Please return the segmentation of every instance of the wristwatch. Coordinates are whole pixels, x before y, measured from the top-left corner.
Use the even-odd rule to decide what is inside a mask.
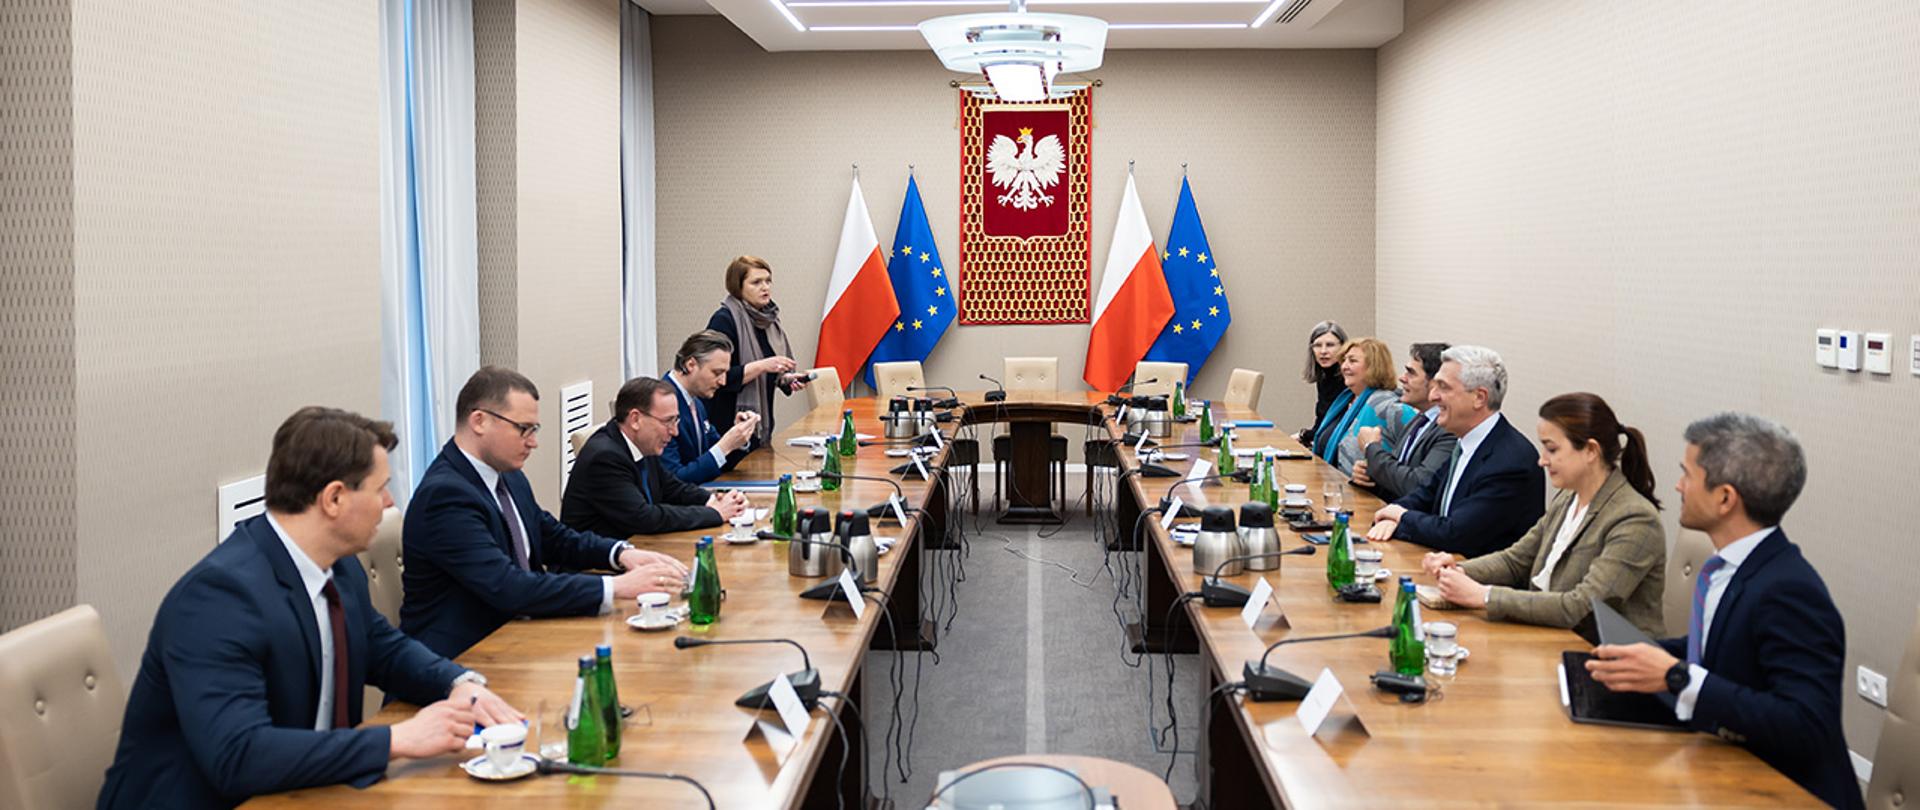
[[[1674,664],[1666,673],[1665,677],[1667,690],[1674,695],[1678,695],[1685,690],[1691,681],[1690,666],[1683,661]]]
[[[456,687],[464,683],[473,683],[482,687],[486,686],[488,682],[484,675],[474,670],[465,670],[451,682],[450,687]]]

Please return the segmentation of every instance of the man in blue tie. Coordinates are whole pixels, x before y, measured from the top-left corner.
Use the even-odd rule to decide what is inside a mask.
[[[661,461],[662,453],[679,430],[673,385],[661,380],[640,376],[622,385],[613,403],[613,418],[588,438],[577,455],[562,502],[561,521],[579,530],[620,537],[671,533],[721,525],[751,506],[738,491],[712,492],[671,475]]]
[[[702,330],[688,337],[676,353],[674,367],[664,381],[674,390],[678,413],[678,432],[667,444],[660,455],[661,464],[673,475],[691,484],[705,484],[730,469],[753,448],[759,413],[748,410],[739,411],[731,428],[722,435],[708,422],[706,403],[725,382],[733,349],[732,341],[718,331]]]
[[[1773,422],[1746,414],[1720,413],[1695,422],[1685,430],[1686,447],[1679,484],[1682,527],[1705,532],[1718,552],[1701,566],[1696,580],[1687,635],[1653,644],[1599,646],[1587,666],[1596,681],[1616,691],[1672,694],[1676,717],[1696,729],[1744,746],[1820,799],[1840,809],[1864,807],[1842,731],[1845,643],[1843,622],[1820,576],[1778,525],[1805,485],[1805,454],[1792,434]]]
[[[459,392],[454,409],[458,420],[454,436],[425,471],[404,515],[404,593],[400,628],[444,656],[455,657],[512,619],[609,614],[617,601],[677,586],[687,569],[669,556],[634,548],[624,540],[569,528],[537,504],[522,466],[538,444],[540,410],[537,390],[528,378],[511,369],[488,365],[476,371]],[[612,569],[615,575],[578,573]]]
[[[1390,502],[1413,492],[1438,475],[1457,446],[1458,438],[1436,424],[1439,406],[1431,400],[1431,384],[1442,364],[1442,355],[1450,347],[1445,343],[1416,343],[1410,347],[1409,358],[1400,377],[1401,402],[1418,413],[1410,422],[1397,420],[1384,428],[1375,426],[1361,427],[1357,433],[1363,457],[1356,462],[1351,472],[1353,484],[1370,488],[1383,500]]]

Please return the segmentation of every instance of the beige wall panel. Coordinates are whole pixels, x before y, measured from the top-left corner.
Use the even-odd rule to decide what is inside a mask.
[[[1137,161],[1136,180],[1157,241],[1166,238],[1184,161],[1237,316],[1231,330],[1195,384],[1201,395],[1216,396],[1236,364],[1269,373],[1266,409],[1290,426],[1311,419],[1312,391],[1297,380],[1308,326],[1330,316],[1363,334],[1372,331],[1374,60],[1371,51],[1111,51],[1098,75],[1107,84],[1096,92],[1093,154],[1093,288],[1097,291],[1130,159]],[[946,72],[929,52],[767,53],[721,18],[655,17],[654,28],[659,216],[658,258],[661,366],[686,334],[703,327],[724,295],[723,268],[738,253],[760,254],[775,267],[776,295],[798,360],[812,364],[830,267],[845,208],[851,164],[858,163],[876,233],[890,246],[912,163],[944,261],[957,267],[958,177],[957,99]],[[928,360],[929,382],[978,389],[980,372],[998,377],[1005,355],[1058,355],[1065,384],[1079,387],[1089,326],[956,326]],[[776,416],[787,423],[805,410],[804,396],[781,401]]]
[[[518,367],[541,387],[542,446],[525,468],[541,504],[557,515],[560,501],[559,467],[566,438],[561,431],[560,388],[590,378],[594,383],[596,419],[603,420],[620,380],[620,321],[621,201],[619,185],[620,0],[523,0],[516,9],[517,179],[516,187]]]
[[[98,606],[123,672],[134,671],[156,606],[177,576],[213,546],[216,486],[263,471],[273,428],[299,405],[322,403],[377,415],[379,408],[378,4],[372,0],[318,4],[262,4],[238,15],[227,2],[127,4],[86,0],[73,6],[74,270],[78,493],[78,600]]]
[[[516,2],[509,0],[474,0],[475,126],[477,217],[477,300],[481,364],[518,366],[517,263],[517,165]]]
[[[73,603],[77,576],[75,547],[74,380],[71,17],[67,0],[0,3],[0,156],[0,280],[0,456],[8,460],[0,469],[0,633],[64,610]]]
[[[1513,384],[1507,412],[1531,434],[1538,404],[1556,393],[1586,389],[1606,396],[1623,419],[1648,433],[1661,490],[1672,487],[1689,420],[1732,407],[1779,419],[1799,434],[1810,455],[1811,481],[1785,526],[1825,578],[1846,619],[1850,652],[1844,714],[1852,748],[1871,756],[1883,712],[1853,695],[1852,665],[1894,671],[1910,629],[1920,558],[1912,551],[1914,449],[1920,446],[1920,381],[1905,371],[1908,335],[1920,331],[1920,208],[1914,201],[1920,178],[1920,6],[1903,0],[1852,3],[1814,13],[1794,3],[1457,2],[1433,8],[1378,54],[1378,320],[1391,343],[1439,339],[1492,345],[1509,359]],[[1820,369],[1812,361],[1813,332],[1823,326],[1894,332],[1896,375],[1885,377]],[[1671,537],[1678,508],[1670,496],[1665,515]]]

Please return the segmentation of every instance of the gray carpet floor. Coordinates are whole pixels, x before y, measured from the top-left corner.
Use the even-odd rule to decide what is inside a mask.
[[[870,783],[877,797],[886,788],[897,808],[924,808],[940,772],[984,759],[1021,754],[1076,754],[1097,756],[1135,765],[1159,776],[1167,771],[1173,739],[1169,734],[1158,746],[1150,727],[1167,724],[1165,656],[1143,660],[1126,652],[1125,637],[1114,615],[1115,578],[1103,564],[1103,551],[1082,501],[1074,504],[1066,527],[998,526],[988,497],[979,516],[965,515],[971,549],[964,562],[965,579],[953,588],[957,613],[940,631],[937,666],[932,654],[872,652],[865,672]],[[1196,655],[1175,656],[1174,692],[1181,751],[1190,751],[1195,743],[1200,663]],[[892,702],[891,667],[902,667],[901,724],[914,724],[908,778],[902,784],[897,764],[889,764],[886,786],[879,773],[891,750],[886,733]],[[1178,801],[1191,801],[1196,791],[1191,753],[1182,753],[1175,762],[1170,784]],[[945,581],[954,553],[929,551],[925,560],[937,581]],[[1137,565],[1137,555],[1115,553],[1110,560],[1115,573]],[[1068,482],[1069,497],[1079,497],[1083,479],[1076,473]],[[944,589],[925,598],[946,612]],[[1130,598],[1120,606],[1124,615],[1136,615]],[[917,725],[914,696],[918,668]]]

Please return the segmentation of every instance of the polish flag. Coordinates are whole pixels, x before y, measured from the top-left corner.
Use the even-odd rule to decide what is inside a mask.
[[[817,347],[815,367],[836,367],[843,383],[850,383],[900,314],[886,266],[886,253],[881,249],[856,176],[853,182],[825,303]]]
[[[1082,380],[1098,391],[1114,391],[1126,381],[1174,313],[1174,304],[1147,221],[1138,198],[1133,177],[1129,175],[1095,307]]]

